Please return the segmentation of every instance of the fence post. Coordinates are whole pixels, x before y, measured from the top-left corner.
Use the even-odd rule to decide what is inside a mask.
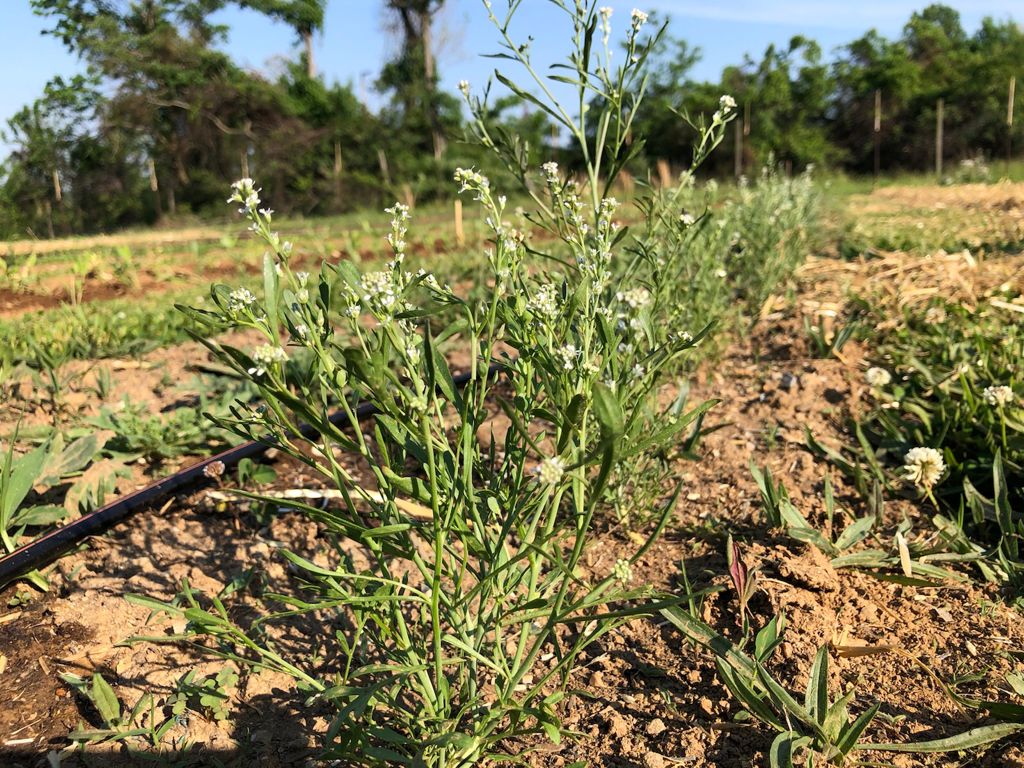
[[[935,170],[937,178],[941,180],[943,168],[943,147],[944,99],[939,98],[937,102],[936,111],[935,157]]]
[[[162,216],[162,204],[159,192],[158,178],[156,172],[154,159],[151,157],[147,159],[147,167],[149,179],[149,187],[154,196],[155,214],[158,221]],[[173,199],[171,203],[172,212],[173,214]]]
[[[734,174],[736,179],[741,178],[743,171],[743,127],[740,121],[736,120],[734,123]]]
[[[454,222],[456,243],[459,248],[465,246],[465,240],[463,224],[463,208],[461,199],[456,198],[454,202]]]
[[[1013,126],[1016,76],[1010,76],[1007,111],[1007,138],[1006,161],[1006,176],[1009,177],[1010,165],[1012,157],[1012,132]]]
[[[55,167],[52,172],[52,176],[55,198],[58,203],[62,203],[62,190],[58,173]]]
[[[672,177],[670,165],[666,159],[659,159],[657,162],[657,168],[661,187],[666,189],[672,186]]]
[[[874,184],[877,185],[880,173],[880,141],[881,119],[881,89],[876,89],[874,99],[873,147]]]

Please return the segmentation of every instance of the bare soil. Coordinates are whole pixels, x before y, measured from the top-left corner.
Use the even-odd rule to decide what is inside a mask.
[[[876,743],[944,737],[985,722],[953,701],[925,668],[947,682],[960,679],[959,693],[979,698],[1011,700],[1004,674],[1022,667],[1024,621],[996,589],[972,579],[929,587],[907,586],[851,569],[836,570],[822,553],[767,528],[748,464],[768,465],[809,520],[827,533],[821,483],[832,470],[805,450],[805,428],[827,445],[844,444],[843,414],[865,398],[863,349],[849,343],[838,360],[809,357],[800,313],[817,316],[822,295],[845,296],[839,261],[834,271],[812,266],[803,273],[792,308],[766,316],[753,334],[736,343],[695,381],[693,398],[719,398],[710,423],[722,426],[702,442],[703,460],[677,466],[685,485],[672,525],[634,570],[636,580],[681,591],[683,562],[693,588],[725,587],[702,600],[701,616],[721,632],[739,641],[738,602],[727,576],[725,539],[731,532],[758,587],[749,608],[754,627],[784,611],[789,629],[771,669],[793,690],[802,691],[814,653],[824,644],[832,646],[831,695],[856,687],[855,714],[879,700],[882,713],[866,735]],[[202,489],[161,509],[145,512],[57,563],[51,591],[19,605],[24,586],[0,592],[0,651],[6,661],[0,679],[0,765],[45,766],[47,753],[67,746],[67,733],[80,725],[99,726],[99,717],[60,680],[58,674],[100,671],[129,705],[146,692],[165,696],[186,672],[213,673],[223,664],[178,647],[121,644],[129,635],[160,635],[168,629],[122,598],[126,592],[170,599],[183,579],[211,594],[248,569],[255,569],[267,590],[291,590],[291,576],[277,552],[284,547],[314,559],[326,557],[318,525],[286,511],[265,522],[213,503]],[[574,693],[562,707],[564,725],[578,734],[557,746],[532,742],[528,765],[557,767],[582,759],[593,767],[766,766],[772,732],[734,717],[741,710],[722,685],[708,655],[684,644],[679,634],[665,623],[637,620],[590,650],[572,679]],[[178,753],[166,760],[175,765],[316,766],[316,735],[324,731],[331,713],[308,709],[289,678],[263,673],[244,675],[232,697],[231,719],[218,722],[193,713],[171,731]],[[899,766],[1024,766],[1024,743],[1011,739],[965,756],[866,754],[875,764]],[[633,545],[611,527],[593,541],[585,566],[603,573]],[[877,535],[886,547],[902,520],[928,520],[930,510],[907,499],[887,500]],[[308,654],[324,629],[307,618],[282,623],[276,630],[279,645]],[[110,746],[63,758],[63,765],[148,765],[119,746]],[[291,462],[277,461],[278,488],[317,488],[322,482]],[[840,508],[837,527],[864,513],[860,501],[833,473]],[[172,374],[195,361],[196,349],[188,346],[159,352]]]

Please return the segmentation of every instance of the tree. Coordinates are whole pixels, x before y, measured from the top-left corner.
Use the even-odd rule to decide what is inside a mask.
[[[241,7],[248,7],[274,18],[278,19],[294,29],[304,47],[304,60],[307,78],[316,78],[316,69],[313,50],[313,35],[323,29],[327,0],[238,0]]]

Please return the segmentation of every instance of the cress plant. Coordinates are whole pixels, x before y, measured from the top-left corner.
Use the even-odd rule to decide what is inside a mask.
[[[322,525],[328,541],[336,545],[330,566],[284,553],[307,588],[299,595],[275,597],[286,612],[327,616],[325,664],[287,657],[265,635],[260,624],[246,628],[234,623],[222,602],[188,590],[173,603],[142,602],[188,620],[184,634],[163,640],[202,642],[213,652],[251,666],[272,668],[292,675],[311,701],[329,704],[337,711],[326,736],[325,756],[370,765],[467,766],[508,753],[510,740],[542,733],[557,742],[563,733],[557,713],[577,657],[588,645],[647,608],[635,602],[654,593],[645,585],[632,585],[632,565],[652,543],[674,508],[675,495],[660,504],[660,524],[625,556],[591,569],[583,563],[585,548],[610,477],[629,461],[667,449],[710,404],[685,412],[656,402],[666,375],[701,338],[701,332],[660,339],[650,330],[661,320],[623,297],[640,288],[614,276],[627,234],[616,220],[617,203],[595,189],[619,161],[595,149],[587,190],[548,163],[541,174],[542,200],[560,240],[549,253],[511,222],[508,204],[479,172],[459,169],[455,182],[482,207],[488,230],[486,290],[475,302],[406,263],[408,208],[395,204],[388,241],[395,256],[383,269],[360,274],[350,263],[324,264],[317,275],[292,270],[292,246],[271,229],[272,217],[249,178],[234,184],[232,198],[268,247],[261,297],[244,288],[213,287],[214,310],[191,310],[191,319],[210,328],[250,329],[264,340],[247,351],[204,337],[216,357],[260,388],[264,406],[235,406],[232,417],[216,421],[244,437],[263,440],[318,472],[344,495],[340,508],[324,509],[288,502]],[[587,54],[600,14],[592,5],[568,8],[576,30],[574,64],[581,77],[589,77]],[[456,347],[467,357],[458,387],[443,348]],[[730,105],[725,102],[701,140],[721,134]],[[623,64],[624,83],[643,65],[640,53]],[[634,12],[628,38],[635,42],[647,16]],[[313,440],[297,437],[305,424],[320,430]],[[356,402],[373,409],[371,423]]]

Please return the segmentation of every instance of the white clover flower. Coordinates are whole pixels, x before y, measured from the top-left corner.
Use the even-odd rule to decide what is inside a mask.
[[[626,304],[630,309],[635,310],[641,309],[647,305],[650,301],[650,292],[645,288],[639,287],[623,292],[619,291],[616,295],[617,300]]]
[[[559,457],[550,457],[543,460],[533,470],[540,484],[553,486],[558,484],[561,480],[564,474],[565,468],[565,462]]]
[[[1014,393],[1011,387],[1003,385],[986,387],[983,392],[984,398],[989,405],[1001,408],[1012,403],[1014,399]]]
[[[631,21],[632,27],[635,31],[640,29],[645,24],[646,24],[649,18],[649,14],[638,9],[634,8],[631,12]]]
[[[870,367],[865,374],[865,378],[868,385],[874,388],[886,387],[891,381],[892,377],[889,371],[883,368],[877,367]]]
[[[628,560],[619,557],[616,561],[613,567],[612,574],[613,578],[623,586],[631,582],[633,578],[633,574],[631,566]]]
[[[906,454],[903,467],[906,479],[919,488],[929,490],[939,481],[946,467],[942,454],[937,449],[926,447],[915,447]]]
[[[249,308],[256,302],[256,298],[247,288],[239,288],[230,293],[228,299],[228,311],[235,313]]]
[[[549,320],[554,319],[558,313],[558,292],[554,285],[547,283],[540,286],[532,297],[527,302],[527,309],[533,313]]]
[[[254,366],[248,369],[248,374],[260,377],[264,376],[271,367],[275,364],[287,362],[288,358],[285,350],[278,346],[264,345],[253,351],[251,356],[254,364]]]
[[[556,353],[562,360],[563,370],[570,371],[574,369],[580,352],[574,344],[569,343],[557,349]]]
[[[203,469],[203,474],[207,477],[216,479],[222,477],[226,470],[224,462],[219,460],[215,460],[207,464]]]

